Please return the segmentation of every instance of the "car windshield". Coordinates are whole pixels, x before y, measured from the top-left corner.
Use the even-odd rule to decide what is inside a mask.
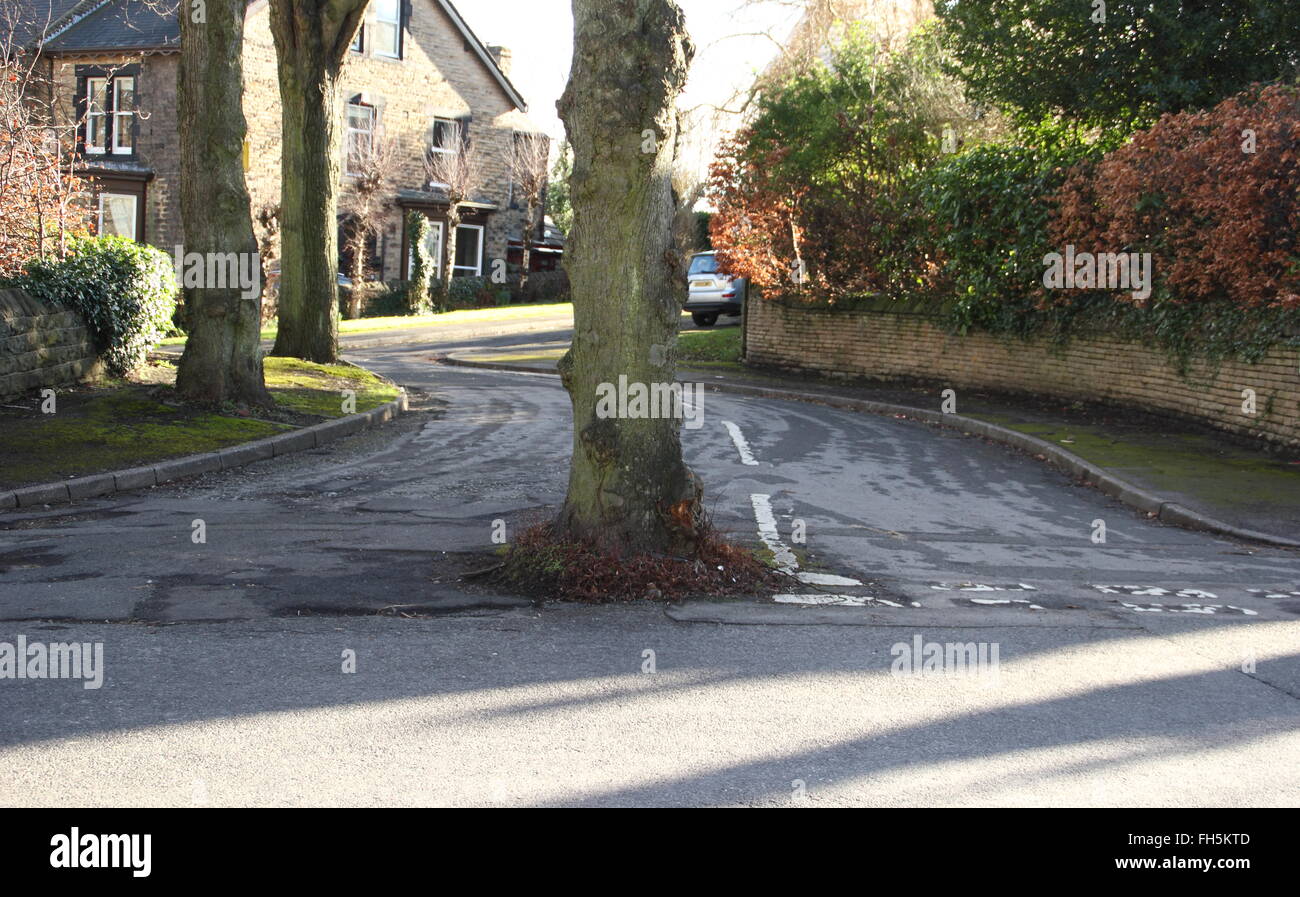
[[[712,255],[697,255],[692,260],[687,275],[708,274],[714,274],[718,272],[716,257]]]

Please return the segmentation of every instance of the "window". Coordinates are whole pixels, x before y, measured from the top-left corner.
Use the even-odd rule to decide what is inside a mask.
[[[101,192],[98,198],[98,234],[103,235],[114,235],[127,237],[133,240],[137,239],[136,225],[137,221],[137,199],[136,195]]]
[[[700,274],[717,274],[718,268],[715,255],[711,254],[701,254],[693,257],[688,270],[688,276]]]
[[[114,154],[131,154],[134,150],[132,121],[134,107],[135,81],[134,77],[121,77],[113,79],[113,112],[112,145]]]
[[[373,0],[375,15],[372,38],[373,51],[376,55],[399,59],[401,55],[401,0]]]
[[[363,104],[349,103],[347,107],[345,146],[345,170],[348,175],[359,175],[372,151],[375,125],[375,107]]]
[[[87,153],[105,153],[107,148],[108,121],[107,117],[108,99],[107,95],[108,79],[102,78],[88,78],[86,82],[86,125],[85,146]]]
[[[358,30],[353,42],[350,46],[350,51],[357,53],[363,53],[364,49],[364,25],[358,27]]]
[[[453,276],[482,276],[482,243],[484,227],[477,225],[459,225],[456,232],[456,243]]]
[[[445,118],[435,118],[432,126],[430,151],[436,153],[454,154],[459,152],[461,141],[461,123],[455,119]]]
[[[136,84],[134,75],[109,76],[97,74],[85,77],[85,122],[84,145],[87,154],[102,154],[129,155],[134,152],[134,121]]]
[[[433,262],[433,278],[437,279],[440,275],[443,247],[443,239],[442,239],[444,223],[440,221],[431,221],[424,240],[425,248]],[[408,260],[408,279],[412,272],[414,262],[413,258]]]

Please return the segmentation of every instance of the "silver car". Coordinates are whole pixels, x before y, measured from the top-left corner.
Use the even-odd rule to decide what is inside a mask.
[[[719,271],[715,252],[710,251],[693,254],[687,273],[688,293],[685,309],[692,317],[696,325],[706,327],[714,325],[720,314],[740,315],[748,283],[743,279]]]

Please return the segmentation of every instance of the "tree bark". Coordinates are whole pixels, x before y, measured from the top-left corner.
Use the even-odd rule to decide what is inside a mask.
[[[185,399],[209,402],[240,402],[261,407],[273,404],[264,384],[260,342],[262,272],[243,167],[243,144],[247,128],[242,109],[242,56],[245,8],[244,0],[210,0],[204,23],[194,23],[186,8],[181,14],[181,51],[178,79],[181,211],[185,253],[245,254],[250,270],[256,271],[256,286],[247,290],[236,284],[220,289],[209,283],[184,291],[189,336],[177,370],[176,390]]]
[[[559,364],[573,406],[574,440],[568,491],[559,524],[571,534],[615,551],[687,552],[701,532],[701,482],[682,460],[678,418],[599,416],[598,392],[625,375],[629,384],[674,383],[679,307],[673,298],[672,279],[684,276],[673,263],[671,226],[674,207],[671,187],[676,125],[674,102],[684,83],[693,48],[686,34],[682,13],[672,0],[574,0],[575,38],[571,77],[558,107],[575,155],[571,183],[574,218],[567,264],[572,283],[575,326],[573,344]]]
[[[344,58],[362,20],[368,0],[270,0],[270,23],[276,49],[282,112],[281,266],[278,331],[273,353],[326,363],[338,360],[337,229],[341,139],[339,78]]]
[[[526,292],[530,273],[531,255],[531,246],[536,229],[536,219],[538,211],[538,204],[530,197],[527,206],[526,217],[523,230],[520,289],[521,299],[526,300]]]
[[[458,203],[454,201],[449,204],[445,225],[443,240],[444,263],[441,269],[441,278],[444,295],[444,300],[450,309],[450,296],[451,284],[455,274],[454,267],[457,246],[458,228],[462,218]]]

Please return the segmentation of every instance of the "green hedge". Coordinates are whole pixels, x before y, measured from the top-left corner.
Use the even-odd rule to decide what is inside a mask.
[[[9,281],[7,285],[20,287],[38,299],[73,309],[88,323],[108,372],[122,377],[145,361],[148,351],[169,333],[178,291],[172,260],[160,250],[117,235],[74,239],[64,259],[34,259],[27,264],[25,274]]]

